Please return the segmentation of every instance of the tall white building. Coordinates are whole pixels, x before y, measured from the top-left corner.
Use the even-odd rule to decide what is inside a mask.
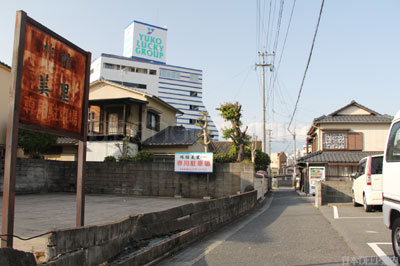
[[[177,125],[181,125],[189,129],[199,129],[195,124],[197,119],[202,117],[201,111],[207,111],[202,100],[202,70],[171,65],[166,64],[166,29],[136,21],[133,21],[125,30],[124,56],[103,54],[91,63],[90,82],[103,79],[117,83],[155,95],[184,113],[184,114],[177,117]],[[218,131],[210,116],[208,116],[209,124],[209,129],[214,140],[218,140]]]

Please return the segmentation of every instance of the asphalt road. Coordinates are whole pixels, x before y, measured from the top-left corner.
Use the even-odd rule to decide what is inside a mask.
[[[333,228],[325,217],[305,199],[300,197],[293,191],[289,189],[279,189],[273,191],[267,198],[262,206],[250,214],[226,226],[217,232],[213,233],[179,253],[163,261],[158,265],[216,265],[221,266],[230,265],[342,265],[355,255],[340,235]]]
[[[363,207],[359,207],[336,205],[332,204],[331,206],[321,206],[320,211],[331,224],[334,229],[341,235],[358,258],[371,258],[379,256],[380,258],[380,262],[375,264],[382,265],[396,265],[396,263],[389,261],[394,259],[391,241],[391,231],[385,227],[383,220],[383,215],[381,210],[375,210],[372,212],[365,212]]]

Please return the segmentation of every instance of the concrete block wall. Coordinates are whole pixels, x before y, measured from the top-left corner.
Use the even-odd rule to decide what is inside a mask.
[[[315,187],[315,207],[319,208],[320,207],[322,206],[322,194],[321,196],[322,188],[322,183],[321,181],[317,181]]]
[[[174,163],[149,163],[127,162],[88,162],[86,168],[85,191],[89,193],[104,193],[130,195],[157,196],[171,196],[179,195],[192,198],[201,198],[207,195],[207,174],[187,174],[174,172]],[[47,161],[43,160],[19,159],[17,162],[16,193],[76,192],[76,162]],[[209,193],[211,197],[222,197],[242,192],[249,185],[254,186],[254,168],[252,164],[233,163],[229,164],[214,164],[214,173],[209,175]],[[0,178],[1,187],[4,178]],[[3,170],[1,170],[0,175],[3,176]]]
[[[134,255],[120,259],[127,265],[143,265],[161,256],[172,249],[176,250],[185,246],[196,239],[243,215],[257,205],[257,191],[245,193],[203,202],[184,205],[163,211],[126,217],[113,223],[54,231],[48,238],[48,249],[45,257],[50,261],[47,265],[98,265],[116,256],[124,250],[127,246],[149,240],[155,237],[167,237],[156,246],[137,251]],[[176,236],[168,238],[172,233]]]
[[[352,181],[325,181],[321,182],[316,183],[315,206],[318,207],[325,204],[334,203],[346,203],[352,201]]]

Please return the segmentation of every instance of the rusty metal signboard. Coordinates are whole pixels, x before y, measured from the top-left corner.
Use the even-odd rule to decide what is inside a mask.
[[[64,135],[83,140],[83,116],[87,109],[85,105],[85,100],[87,94],[86,81],[86,68],[90,65],[88,53],[84,51],[60,37],[34,21],[28,19],[26,24],[21,85],[20,90],[20,102],[19,119],[20,127],[49,133],[49,131],[58,135]]]
[[[4,166],[2,225],[1,247],[13,247],[16,161],[18,132],[19,128],[79,139],[77,170],[77,211],[76,222],[77,226],[83,226],[85,205],[84,194],[84,185],[86,154],[87,122],[87,114],[90,64],[91,54],[85,51],[29,17],[24,11],[18,11],[16,17],[12,72],[12,88],[10,94],[10,104],[9,108]]]

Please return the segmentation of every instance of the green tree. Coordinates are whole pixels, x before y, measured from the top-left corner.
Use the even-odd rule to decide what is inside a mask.
[[[57,136],[43,133],[36,132],[25,130],[19,130],[18,139],[18,146],[22,148],[27,155],[31,158],[41,158],[44,153],[53,145],[57,144]]]
[[[265,171],[270,164],[271,162],[269,155],[266,153],[265,153],[258,149],[256,149],[255,153],[255,160],[254,165],[255,163],[255,169],[256,171],[260,170],[264,170]]]
[[[225,121],[229,121],[233,127],[229,128],[225,128],[223,131],[223,138],[227,139],[230,138],[233,142],[237,153],[237,157],[236,161],[243,161],[245,154],[245,146],[249,143],[250,137],[246,133],[248,128],[247,125],[243,131],[241,128],[242,124],[241,119],[242,116],[241,111],[241,105],[237,102],[233,103],[228,103],[222,104],[217,110],[221,111],[221,115]]]
[[[119,149],[120,153],[119,160],[122,161],[128,161],[132,159],[130,155],[131,151],[132,153],[132,148],[133,147],[129,146],[130,140],[129,142],[130,138],[127,136],[122,139],[122,143],[118,143],[114,145]]]

